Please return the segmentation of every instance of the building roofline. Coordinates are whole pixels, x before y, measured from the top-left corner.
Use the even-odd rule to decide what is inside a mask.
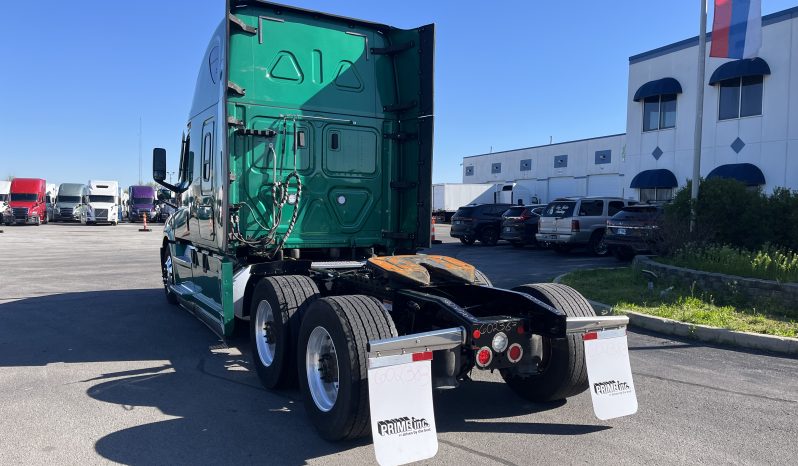
[[[629,57],[629,63],[633,64],[675,52],[698,45],[699,40],[698,35],[690,38],[635,55]],[[763,27],[798,17],[798,6],[770,14],[762,17],[762,25]],[[711,41],[711,32],[707,32],[707,42]]]
[[[469,156],[465,156],[462,158],[470,158],[483,156],[490,155],[500,154],[510,152],[514,152],[522,150],[536,149],[560,145],[581,142],[596,140],[600,139],[616,137],[621,136],[625,136],[627,133],[619,133],[610,135],[574,140],[542,145],[527,147],[506,150],[487,153]]]

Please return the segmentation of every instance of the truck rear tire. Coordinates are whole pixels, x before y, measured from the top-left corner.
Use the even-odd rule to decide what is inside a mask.
[[[299,359],[298,366],[300,385],[308,415],[321,436],[329,442],[366,436],[370,430],[367,372],[368,344],[370,340],[395,337],[397,333],[391,317],[376,299],[360,295],[323,297],[310,305],[302,321],[298,346]]]
[[[269,389],[296,385],[296,344],[302,315],[307,307],[319,297],[319,290],[309,276],[289,276],[264,277],[255,285],[250,306],[250,337],[253,363],[262,385]]]
[[[534,402],[546,402],[560,400],[579,394],[588,388],[588,383],[583,342],[580,335],[570,335],[563,338],[543,338],[543,357],[537,374],[519,374],[517,369],[501,369],[501,375],[510,388],[521,397]],[[595,316],[595,312],[587,300],[574,289],[565,285],[552,283],[522,285],[512,290],[530,295],[562,311],[569,317]]]

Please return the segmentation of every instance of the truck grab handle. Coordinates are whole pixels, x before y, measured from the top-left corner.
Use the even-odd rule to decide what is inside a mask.
[[[449,349],[457,347],[465,343],[466,332],[464,328],[460,327],[444,329],[378,340],[370,341],[368,351],[371,357],[381,357]]]
[[[568,317],[566,320],[566,334],[580,334],[590,332],[612,329],[622,328],[627,326],[630,319],[626,316],[591,316],[589,317]]]

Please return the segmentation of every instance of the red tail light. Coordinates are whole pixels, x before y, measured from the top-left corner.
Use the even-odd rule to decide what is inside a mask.
[[[572,220],[571,223],[571,228],[572,232],[579,232],[580,230],[580,225],[579,220]]]
[[[493,355],[490,349],[486,345],[478,351],[477,356],[477,362],[478,366],[482,367],[486,367],[491,363]]]
[[[509,361],[513,363],[517,363],[523,355],[523,349],[518,343],[514,343],[514,344],[510,346],[507,355]]]

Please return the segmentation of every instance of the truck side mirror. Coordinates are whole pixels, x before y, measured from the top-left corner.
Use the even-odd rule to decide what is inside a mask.
[[[157,182],[163,182],[166,178],[166,150],[162,148],[153,148],[153,179]]]

